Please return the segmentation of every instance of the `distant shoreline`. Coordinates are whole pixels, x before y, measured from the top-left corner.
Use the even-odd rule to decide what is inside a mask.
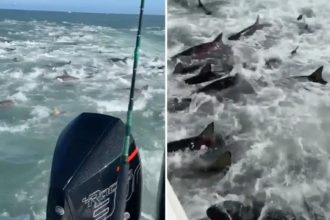
[[[139,14],[129,14],[121,13],[123,14],[116,13],[94,12],[76,11],[64,11],[58,10],[60,11],[42,10],[26,9],[22,9],[4,8],[0,8],[0,11],[16,11],[33,12],[39,12],[56,13],[70,13],[74,14],[75,13],[95,14],[102,15],[128,15],[135,16]],[[149,14],[144,14],[147,16],[154,16],[165,17],[165,15]]]

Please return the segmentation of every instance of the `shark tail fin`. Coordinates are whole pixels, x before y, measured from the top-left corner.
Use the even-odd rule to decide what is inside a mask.
[[[303,14],[300,14],[297,18],[298,22],[300,20],[302,20],[303,16]]]
[[[308,77],[309,80],[313,82],[316,82],[322,84],[327,84],[327,81],[324,80],[322,76],[323,68],[323,66],[320,67],[310,75]]]
[[[123,62],[127,63],[128,57],[124,57],[126,58],[123,58]]]
[[[203,138],[210,139],[208,138],[213,138],[214,134],[214,122],[213,122],[209,124],[203,131],[199,136]]]
[[[296,54],[298,49],[299,49],[299,46],[298,46],[293,50],[291,51],[291,55],[295,55]]]
[[[224,33],[220,33],[214,40],[213,42],[215,43],[219,43],[223,44],[222,38],[223,34]]]
[[[212,71],[212,67],[210,63],[207,63],[201,70],[199,75],[204,75],[210,73]]]
[[[258,14],[254,25],[259,25],[260,14],[259,16]]]

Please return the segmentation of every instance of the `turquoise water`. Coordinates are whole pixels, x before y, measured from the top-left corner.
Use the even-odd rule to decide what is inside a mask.
[[[129,90],[137,23],[137,15],[119,15],[26,11],[0,10],[0,100],[9,99],[15,101],[15,106],[0,108],[0,219],[45,219],[45,211],[52,156],[57,138],[62,129],[81,112],[95,112],[112,115],[125,120]],[[134,116],[133,134],[140,149],[143,165],[144,186],[143,190],[142,219],[154,219],[154,213],[159,173],[164,146],[164,71],[164,16],[146,16],[144,18],[143,35],[141,45],[140,65],[138,70],[137,89],[149,84],[148,89],[137,93]],[[64,70],[80,79],[70,82],[61,82],[54,78],[62,74]],[[51,114],[55,106],[65,113],[56,117]],[[108,58],[124,58],[128,57],[127,62],[110,62]]]

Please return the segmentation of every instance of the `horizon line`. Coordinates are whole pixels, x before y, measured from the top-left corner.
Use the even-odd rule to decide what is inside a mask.
[[[98,14],[105,14],[122,15],[139,15],[138,13],[134,14],[128,13],[121,13],[103,12],[96,12],[84,11],[80,11],[62,10],[53,10],[55,11],[44,9],[46,10],[32,9],[26,9],[8,8],[0,8],[0,10],[8,10],[25,11],[29,11],[46,12],[55,12],[72,13],[81,13]],[[154,14],[144,13],[144,15],[157,16],[165,16],[165,14]]]

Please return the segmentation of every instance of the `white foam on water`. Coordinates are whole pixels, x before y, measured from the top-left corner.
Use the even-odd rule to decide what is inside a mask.
[[[163,30],[148,30],[147,33],[156,35],[160,36],[164,36],[165,35],[165,31]]]
[[[31,115],[34,116],[35,119],[39,120],[45,118],[47,118],[50,114],[51,110],[47,107],[43,106],[33,106],[33,110],[31,111]]]
[[[329,87],[310,83],[299,83],[295,85],[282,85],[277,82],[291,76],[309,75],[320,66],[324,65],[323,77],[330,82],[329,65],[330,51],[328,46],[330,34],[328,29],[330,22],[328,14],[330,7],[327,0],[312,1],[277,1],[273,0],[253,1],[202,1],[214,13],[210,16],[205,15],[193,2],[169,0],[168,26],[169,42],[169,57],[191,46],[212,40],[220,32],[224,32],[224,43],[231,45],[240,62],[247,62],[256,66],[256,71],[237,69],[252,82],[261,77],[271,84],[264,88],[257,85],[256,90],[258,94],[254,97],[249,96],[246,103],[228,103],[223,107],[215,108],[213,113],[203,115],[197,111],[188,113],[168,113],[168,140],[170,141],[196,135],[211,121],[215,120],[218,128],[226,131],[244,126],[244,133],[235,134],[235,138],[246,140],[251,143],[248,149],[241,149],[242,159],[234,163],[225,177],[220,176],[207,180],[190,180],[176,179],[172,183],[190,218],[195,219],[205,217],[206,208],[223,200],[223,194],[229,193],[224,199],[231,199],[228,195],[242,196],[265,192],[278,195],[290,204],[295,212],[300,213],[306,211],[303,205],[303,198],[312,202],[314,207],[328,219],[330,215],[329,192],[329,165],[330,151],[328,146],[330,122],[329,117],[330,104],[329,99]],[[261,22],[271,23],[273,26],[257,32],[251,37],[237,41],[227,41],[228,36],[254,23],[258,14]],[[173,67],[169,64],[169,97],[188,96],[193,89],[181,83],[182,78],[171,75]],[[296,19],[301,12],[306,10],[312,15],[305,15],[305,21],[315,33],[299,34],[298,22]],[[178,168],[189,162],[189,158],[181,154],[173,154],[168,160],[168,166]],[[279,68],[271,70],[265,68],[265,58],[279,58],[282,62]],[[296,56],[290,58],[290,52],[297,46],[299,46]],[[217,200],[212,196],[216,191],[220,196]],[[267,41],[271,42],[271,46],[265,46]],[[208,188],[203,187],[208,182]]]
[[[153,220],[156,218],[154,218],[150,215],[143,212],[142,211],[141,215],[144,219],[149,220]]]
[[[18,133],[26,131],[30,127],[26,124],[16,125],[12,126],[8,125],[5,123],[0,123],[0,132],[14,133]]]
[[[99,112],[104,112],[102,113],[109,112],[123,112],[127,111],[127,108],[128,104],[122,101],[124,100],[122,99],[118,100],[104,101],[98,101],[94,100],[95,103]],[[134,105],[134,111],[138,111],[143,110],[146,106],[147,103],[145,99],[136,99]]]
[[[24,93],[20,91],[21,92],[18,92],[10,96],[9,98],[20,102],[24,102],[28,101],[28,99]]]

